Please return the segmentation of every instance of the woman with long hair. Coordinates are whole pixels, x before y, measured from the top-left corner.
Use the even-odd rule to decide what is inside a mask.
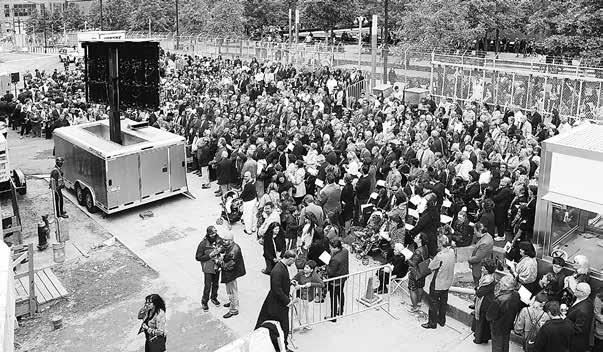
[[[278,222],[272,222],[268,227],[264,235],[262,243],[263,247],[263,256],[265,260],[266,266],[262,273],[269,275],[272,270],[274,266],[279,260],[279,252],[284,251],[285,247],[285,241],[283,228],[281,226]]]
[[[143,321],[138,333],[145,332],[145,352],[161,352],[166,351],[166,309],[164,300],[157,294],[151,294],[147,296],[146,295],[144,307],[139,312],[137,317]]]
[[[425,278],[417,278],[419,262],[420,263],[429,258],[429,254],[427,244],[427,236],[423,233],[419,233],[414,238],[414,251],[412,256],[409,260],[408,287],[411,301],[411,306],[408,310],[412,313],[418,313],[420,310],[421,302],[424,292],[423,288],[425,284]]]

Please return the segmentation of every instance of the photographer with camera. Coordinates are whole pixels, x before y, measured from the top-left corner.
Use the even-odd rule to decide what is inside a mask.
[[[211,301],[214,305],[219,307],[220,303],[217,298],[218,293],[220,270],[217,261],[220,256],[220,252],[222,248],[222,239],[218,236],[216,228],[213,225],[206,228],[206,235],[198,246],[196,253],[196,260],[200,262],[204,276],[204,286],[202,300],[201,302],[203,311],[209,311],[208,302],[211,294]]]

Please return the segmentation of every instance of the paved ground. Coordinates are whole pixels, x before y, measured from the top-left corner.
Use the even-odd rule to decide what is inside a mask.
[[[22,75],[28,70],[32,72],[37,68],[41,71],[45,70],[47,73],[51,73],[56,68],[62,71],[62,66],[57,55],[43,54],[36,54],[13,52],[6,52],[4,53],[0,53],[0,73],[20,72]]]

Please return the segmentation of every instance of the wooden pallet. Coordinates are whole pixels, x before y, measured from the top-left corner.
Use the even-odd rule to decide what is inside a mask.
[[[38,306],[45,304],[65,296],[69,294],[60,281],[53,272],[51,268],[44,268],[46,269],[36,271],[34,275],[34,286],[36,298]],[[15,280],[16,301],[29,299],[29,288],[28,277],[22,277]]]

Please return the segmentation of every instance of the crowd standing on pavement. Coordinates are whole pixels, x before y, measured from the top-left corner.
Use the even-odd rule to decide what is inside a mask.
[[[437,102],[430,96],[415,104],[406,104],[398,87],[390,96],[364,94],[357,97],[346,96],[345,86],[366,79],[359,70],[297,67],[271,61],[213,58],[164,53],[160,59],[162,105],[155,111],[126,110],[125,116],[186,137],[195,173],[203,179],[203,189],[215,181],[219,186],[215,196],[222,198],[234,190],[242,202],[243,232],[261,242],[266,266],[263,272],[270,277],[270,290],[257,323],[258,327],[266,320],[279,321],[285,335],[289,332],[287,313],[292,302],[302,301],[302,315],[308,304],[329,300],[331,322],[345,313],[344,280],[349,271],[348,245],[359,231],[381,233],[391,248],[383,253],[390,266],[387,277],[408,278],[412,314],[420,311],[427,275],[432,274],[429,290],[429,320],[421,326],[430,329],[445,325],[448,293],[454,277],[454,248],[475,245],[469,260],[476,291],[474,318],[475,344],[492,342],[492,351],[508,351],[511,330],[523,336],[525,350],[546,351],[598,351],[602,349],[601,291],[592,299],[587,258],[576,258],[583,268],[566,277],[563,258],[554,258],[552,273],[539,273],[532,241],[540,157],[540,143],[548,137],[571,130],[571,122],[555,113],[543,117],[538,111],[526,112],[514,106],[492,106],[478,101],[459,104],[450,99]],[[107,118],[107,107],[85,102],[82,63],[77,61],[74,69],[50,73],[37,71],[25,74],[25,87],[15,96],[8,91],[0,100],[0,117],[23,136],[51,136],[54,128]],[[237,279],[245,274],[243,255],[231,234],[220,234],[211,226],[195,254],[204,274],[203,310],[209,310],[209,301],[218,307],[218,280],[225,284],[229,299],[227,318],[235,317],[239,310]],[[494,275],[500,264],[492,261],[493,246],[508,243],[509,272],[506,276]],[[367,209],[384,211],[387,221],[374,228]],[[286,267],[294,264],[301,272],[291,281]],[[520,292],[528,291],[532,301],[521,301]],[[388,288],[381,282],[376,293],[386,293]],[[299,292],[294,298],[289,295],[290,284]],[[344,277],[335,281],[323,282],[327,277]],[[332,258],[325,262],[324,252]]]

